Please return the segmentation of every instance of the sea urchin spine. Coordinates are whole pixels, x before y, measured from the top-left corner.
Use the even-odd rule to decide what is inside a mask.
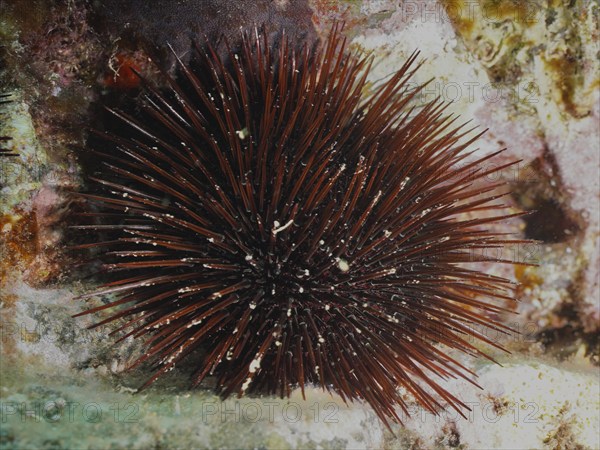
[[[446,106],[438,100],[414,109],[415,90],[405,89],[416,67],[414,54],[400,70],[366,96],[370,59],[349,50],[337,29],[320,48],[293,47],[284,36],[272,43],[257,30],[242,36],[240,47],[196,46],[194,63],[178,62],[178,79],[164,75],[169,89],[158,89],[145,81],[139,115],[110,110],[128,129],[127,133],[97,133],[103,144],[94,148],[102,163],[100,174],[91,178],[93,190],[83,195],[100,210],[89,214],[96,223],[79,226],[95,236],[94,242],[79,247],[101,246],[101,262],[112,278],[103,288],[84,297],[114,293],[118,299],[81,314],[110,309],[114,312],[97,326],[124,319],[115,331],[121,339],[146,337],[146,352],[134,365],[153,361],[156,371],[148,385],[200,347],[206,351],[192,380],[195,386],[211,374],[222,396],[257,391],[288,396],[293,387],[314,383],[349,400],[365,399],[384,421],[399,420],[398,406],[407,411],[398,388],[405,387],[427,410],[436,411],[444,402],[459,410],[466,406],[438,383],[449,377],[471,378],[473,373],[447,354],[443,346],[475,355],[483,355],[470,341],[471,336],[494,345],[477,328],[508,329],[491,317],[514,297],[511,282],[464,265],[498,260],[475,250],[495,248],[517,241],[488,230],[489,225],[511,217],[498,202],[503,181],[481,187],[485,177],[511,164],[484,168],[498,153],[474,160],[467,148],[477,138],[444,112]]]

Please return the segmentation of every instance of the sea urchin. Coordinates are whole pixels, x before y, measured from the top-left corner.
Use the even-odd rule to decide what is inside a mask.
[[[166,90],[145,81],[137,115],[111,110],[127,129],[127,133],[97,132],[104,144],[93,146],[103,165],[84,197],[95,205],[94,224],[80,226],[95,238],[81,247],[101,247],[100,258],[111,279],[103,288],[88,295],[117,294],[115,301],[80,313],[87,314],[110,308],[114,313],[97,326],[121,319],[119,339],[145,337],[146,352],[133,366],[152,361],[156,370],[148,385],[198,349],[205,349],[192,381],[195,386],[210,375],[223,396],[253,392],[289,395],[293,387],[314,383],[349,400],[365,399],[384,421],[399,420],[398,406],[406,410],[399,386],[411,393],[426,408],[435,412],[444,402],[460,410],[464,405],[437,382],[448,377],[470,378],[474,374],[446,353],[445,347],[482,356],[469,340],[473,337],[492,343],[476,330],[482,326],[505,330],[492,316],[514,297],[511,282],[464,265],[498,260],[475,250],[501,247],[512,241],[489,230],[489,225],[511,217],[497,201],[503,182],[483,184],[485,177],[511,164],[484,168],[497,153],[477,159],[467,149],[477,137],[444,112],[446,106],[439,100],[414,108],[415,90],[406,89],[416,66],[416,53],[392,76],[366,93],[370,59],[349,49],[337,29],[319,49],[292,45],[283,35],[272,42],[258,30],[242,35],[239,46],[196,46],[192,63],[178,62],[178,77],[165,76]]]

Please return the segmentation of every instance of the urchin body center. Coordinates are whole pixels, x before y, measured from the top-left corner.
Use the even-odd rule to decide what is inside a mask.
[[[311,288],[310,271],[297,266],[294,261],[284,260],[282,254],[275,249],[273,250],[256,252],[258,256],[254,256],[251,258],[246,258],[252,269],[249,274],[250,280],[258,292],[263,292],[263,300],[269,304],[282,303],[287,307],[288,299],[297,299],[300,294],[308,294]]]

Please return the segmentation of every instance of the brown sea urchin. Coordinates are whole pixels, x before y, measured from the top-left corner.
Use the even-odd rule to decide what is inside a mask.
[[[118,299],[80,314],[112,309],[112,315],[96,325],[122,320],[114,334],[145,338],[146,352],[134,365],[151,362],[156,370],[147,385],[189,356],[198,357],[194,386],[213,375],[221,395],[263,392],[285,396],[297,385],[316,384],[349,400],[365,399],[383,420],[399,420],[399,407],[407,410],[398,388],[403,387],[431,412],[446,403],[459,410],[466,406],[439,384],[448,377],[470,378],[474,374],[446,353],[444,347],[482,356],[469,339],[488,341],[478,328],[507,329],[491,317],[514,298],[511,281],[480,272],[471,264],[499,260],[476,250],[496,248],[516,241],[490,231],[488,226],[511,217],[497,200],[504,182],[482,184],[486,177],[508,167],[488,164],[498,153],[475,159],[468,148],[477,137],[445,113],[441,101],[413,108],[415,90],[405,89],[416,67],[414,54],[394,75],[365,95],[370,59],[348,49],[337,29],[320,48],[294,47],[284,36],[271,43],[259,30],[243,36],[239,47],[196,46],[195,62],[178,64],[179,77],[164,76],[169,89],[158,89],[145,82],[138,115],[111,110],[129,131],[98,133],[103,144],[93,146],[103,165],[85,196],[95,206],[94,224],[81,226],[95,241],[79,247],[101,247],[100,260],[112,279],[101,289],[84,297],[113,293]],[[192,351],[203,348],[203,358]]]

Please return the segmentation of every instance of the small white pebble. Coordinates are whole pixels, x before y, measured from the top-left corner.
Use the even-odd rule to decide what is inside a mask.
[[[338,268],[343,272],[348,272],[349,268],[349,265],[347,261],[342,259],[341,258],[338,262]]]

